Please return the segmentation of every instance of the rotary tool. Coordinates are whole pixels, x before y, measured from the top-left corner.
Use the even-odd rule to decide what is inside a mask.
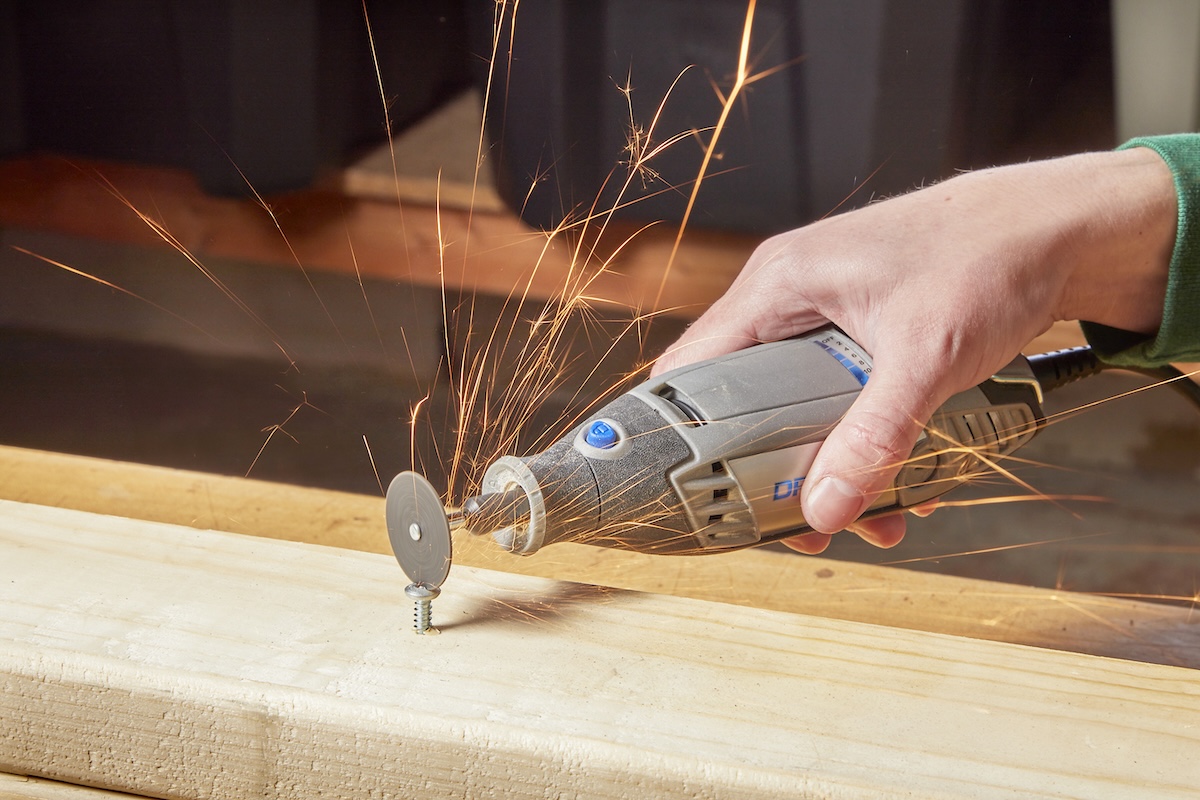
[[[555,542],[572,541],[657,554],[705,554],[754,546],[811,531],[801,512],[800,491],[820,446],[871,377],[872,358],[846,334],[831,325],[796,338],[756,346],[670,371],[640,384],[603,407],[547,450],[527,457],[501,456],[485,470],[480,494],[447,513],[437,491],[419,473],[403,472],[393,480],[387,493],[387,523],[393,552],[413,583],[409,596],[436,591],[450,567],[452,529],[490,536],[508,552],[527,555]],[[1087,347],[1038,356],[1020,356],[984,383],[953,396],[936,411],[890,487],[869,507],[864,517],[889,514],[931,501],[1027,443],[1044,424],[1043,392],[1104,368]]]

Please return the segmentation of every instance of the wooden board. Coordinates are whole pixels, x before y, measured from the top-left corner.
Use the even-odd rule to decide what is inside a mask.
[[[598,257],[577,258],[572,237],[558,236],[552,240],[522,223],[512,212],[482,213],[435,207],[433,196],[421,204],[353,197],[340,192],[318,189],[269,198],[270,214],[247,194],[247,200],[208,197],[188,173],[178,170],[44,156],[0,160],[0,226],[38,231],[50,230],[74,236],[160,248],[168,246],[136,212],[150,216],[197,259],[228,258],[482,292],[503,297],[526,294],[537,299],[553,298],[578,281],[581,271],[598,272],[603,256],[636,231],[620,225]],[[655,306],[676,231],[662,224],[634,237],[604,273],[588,284],[588,296],[598,303],[695,315],[724,292],[754,248],[755,238],[697,230],[688,235]],[[86,271],[86,263],[69,265]]]
[[[1193,609],[967,579],[767,551],[745,551],[713,557],[657,557],[579,545],[559,544],[529,558],[512,557],[482,539],[461,535],[456,540],[455,563],[522,574],[797,613],[1165,664],[1200,667],[1200,631]],[[379,554],[391,553],[383,523],[383,499],[372,497],[0,446],[0,498],[142,519],[341,547]]]
[[[15,775],[0,772],[0,800],[136,800],[139,796],[31,777],[24,775]]]
[[[388,557],[0,502],[0,683],[0,770],[160,797],[337,796],[839,797],[1191,797],[1200,781],[1200,687],[1191,671],[455,567],[434,612],[442,635],[421,638],[407,631],[411,616],[398,569]]]
[[[498,192],[492,165],[480,161],[481,153],[485,158],[490,151],[486,145],[480,150],[479,141],[483,127],[483,94],[477,88],[469,88],[394,137],[393,144],[385,143],[326,179],[348,196],[463,209],[492,214],[508,212]]]

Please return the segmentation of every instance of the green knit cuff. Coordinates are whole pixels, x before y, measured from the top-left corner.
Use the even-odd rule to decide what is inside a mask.
[[[1178,218],[1176,240],[1169,271],[1162,324],[1155,336],[1149,336],[1088,322],[1081,323],[1085,335],[1101,359],[1108,363],[1124,366],[1154,366],[1176,361],[1200,361],[1200,221],[1195,216],[1200,213],[1200,134],[1176,134],[1163,136],[1135,138],[1120,146],[1119,150],[1146,146],[1160,155],[1171,170],[1177,195]]]

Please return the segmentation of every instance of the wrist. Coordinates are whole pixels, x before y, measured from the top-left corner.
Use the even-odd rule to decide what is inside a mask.
[[[1152,334],[1161,324],[1171,258],[1175,245],[1178,213],[1175,187],[1171,172],[1161,157],[1150,149],[1140,147],[1112,152],[1087,154],[1061,160],[1071,173],[1062,188],[1067,194],[1063,201],[1070,219],[1069,269],[1056,314],[1060,320],[1084,320],[1137,333]]]

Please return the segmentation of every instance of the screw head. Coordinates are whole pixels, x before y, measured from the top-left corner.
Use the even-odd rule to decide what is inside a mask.
[[[410,538],[414,541],[419,541],[422,536],[422,531],[420,525],[416,522],[412,522],[409,526],[408,531]]]
[[[411,584],[406,587],[405,592],[406,596],[414,600],[431,600],[440,595],[440,589],[422,584]]]

